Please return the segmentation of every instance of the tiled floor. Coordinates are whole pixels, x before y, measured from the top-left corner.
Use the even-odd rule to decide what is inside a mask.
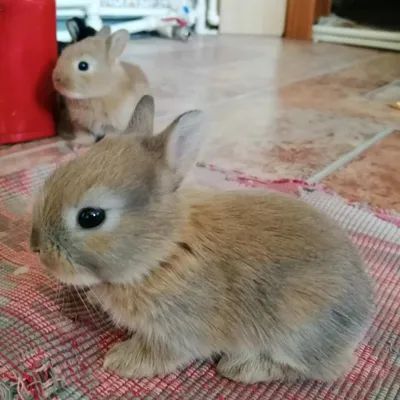
[[[388,106],[395,99],[400,100],[400,54],[330,44],[289,41],[262,37],[242,37],[226,36],[197,38],[188,43],[183,43],[160,39],[150,39],[132,42],[125,55],[127,60],[140,64],[148,74],[154,90],[157,118],[156,127],[162,127],[180,112],[196,107],[206,110],[209,126],[201,156],[202,160],[226,169],[238,169],[247,173],[267,178],[295,177],[308,179],[341,157],[381,132],[392,130],[400,126],[400,112]],[[400,210],[400,185],[396,173],[396,154],[400,156],[400,135],[396,134],[389,137],[342,170],[327,178],[326,182],[335,190],[350,198]],[[4,148],[0,148],[0,174],[56,160],[71,151],[61,140],[52,139],[44,141]],[[384,187],[391,187],[391,200],[385,199],[390,193]]]

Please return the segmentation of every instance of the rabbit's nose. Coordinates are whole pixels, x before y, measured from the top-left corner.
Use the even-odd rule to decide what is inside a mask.
[[[56,83],[61,83],[62,79],[61,78],[58,74],[53,74],[53,81]]]
[[[55,72],[54,70],[52,75],[53,83],[55,84],[61,84],[62,82],[62,77],[60,73],[55,70]]]

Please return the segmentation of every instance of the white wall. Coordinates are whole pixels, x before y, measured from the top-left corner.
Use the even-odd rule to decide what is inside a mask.
[[[278,36],[282,36],[284,30],[285,24],[287,0],[220,0],[220,33],[233,34],[258,34]]]

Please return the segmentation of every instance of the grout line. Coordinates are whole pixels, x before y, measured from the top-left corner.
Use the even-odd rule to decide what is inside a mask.
[[[400,80],[398,79],[396,79],[386,84],[364,94],[364,97],[368,98],[373,95],[378,94],[385,89],[392,86],[400,85]]]
[[[396,130],[391,128],[381,132],[365,142],[361,144],[353,150],[343,155],[335,161],[320,171],[315,174],[306,181],[312,183],[316,183],[320,182],[335,171],[341,168],[347,164],[358,156],[364,152],[369,148],[382,140]]]
[[[294,83],[298,81],[311,79],[315,76],[317,77],[322,75],[329,74],[333,72],[337,72],[339,70],[348,68],[359,63],[371,61],[377,58],[381,58],[383,54],[373,54],[371,55],[367,55],[363,58],[346,62],[342,64],[330,67],[325,67],[318,72],[309,74],[310,75],[305,74],[304,76],[299,78],[295,78],[293,81],[289,81],[289,84]],[[245,63],[250,61],[254,61],[265,60],[266,58],[265,54],[252,57],[251,60],[242,59],[240,60],[229,61],[225,63],[221,63],[220,67],[227,68],[236,64]],[[213,72],[213,69],[215,69],[215,65],[208,65],[201,67],[197,67],[192,70],[192,73],[203,76],[207,76],[207,73]],[[285,86],[288,84],[284,82],[282,85],[278,85],[278,87]],[[183,67],[182,70],[186,70]],[[276,58],[279,59],[279,56]]]
[[[367,57],[361,60],[357,60],[343,64],[339,66],[332,67],[318,73],[312,74],[305,76],[289,80],[283,84],[274,86],[273,84],[269,85],[265,88],[257,89],[226,98],[223,98],[219,100],[201,107],[202,110],[206,110],[240,100],[248,98],[254,96],[260,95],[264,93],[267,94],[275,92],[290,85],[302,82],[303,81],[307,81],[344,70],[365,62],[373,61],[374,59],[381,58],[383,54],[373,55],[374,56]],[[160,119],[169,118],[173,118],[176,116],[176,112],[172,112],[158,117]],[[192,72],[196,75],[201,76],[194,71]],[[258,57],[255,59],[259,59]]]

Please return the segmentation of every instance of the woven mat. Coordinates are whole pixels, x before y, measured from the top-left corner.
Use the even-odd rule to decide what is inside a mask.
[[[234,172],[229,173],[208,167],[198,168],[201,183],[220,188],[246,187],[279,190],[299,196],[326,212],[342,225],[359,248],[374,279],[378,309],[375,320],[366,337],[357,350],[358,363],[347,376],[330,385],[310,381],[289,386],[278,383],[247,386],[229,381],[217,375],[213,362],[196,361],[182,372],[159,378],[136,380],[126,380],[102,370],[102,361],[108,348],[117,341],[124,338],[125,333],[112,328],[109,320],[83,304],[78,293],[63,287],[43,276],[36,257],[28,251],[29,211],[32,196],[54,166],[48,165],[0,177],[0,399],[119,399],[200,400],[205,399],[236,400],[315,400],[319,399],[340,400],[391,400],[400,398],[400,217],[381,210],[373,211],[356,204],[348,204],[342,199],[318,186],[299,181],[281,181],[269,182]]]

